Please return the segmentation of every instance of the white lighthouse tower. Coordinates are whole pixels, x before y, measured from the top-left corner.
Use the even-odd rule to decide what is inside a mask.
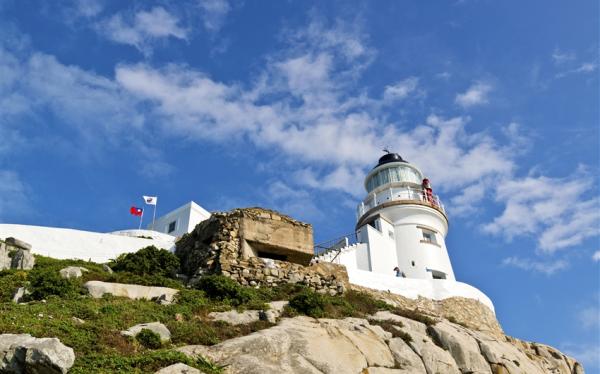
[[[440,299],[457,296],[477,299],[493,310],[493,304],[485,294],[470,285],[456,281],[445,242],[445,238],[448,232],[448,218],[441,200],[433,192],[429,181],[416,166],[406,161],[397,153],[388,153],[380,158],[376,166],[367,174],[364,184],[368,196],[358,205],[355,234],[316,247],[318,261],[339,263],[346,266],[351,283],[372,288],[384,290],[410,297],[422,296],[433,299]]]
[[[433,194],[428,181],[417,167],[404,160],[396,153],[388,153],[379,159],[378,163],[365,178],[365,185],[368,195],[358,207],[358,219],[356,227],[358,241],[367,244],[367,260],[359,268],[377,273],[392,273],[397,266],[400,275],[410,278],[429,279],[455,279],[445,243],[445,238],[448,231],[448,220],[440,199]]]

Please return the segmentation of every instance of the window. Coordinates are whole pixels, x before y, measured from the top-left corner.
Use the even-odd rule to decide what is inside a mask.
[[[422,228],[421,228],[423,237],[424,238],[420,241],[423,242],[434,244],[437,244],[436,236],[434,231]]]
[[[168,227],[167,232],[170,233],[174,232],[176,229],[176,221],[172,221],[174,222],[169,223]]]
[[[431,270],[433,280],[434,279],[446,279],[446,274],[444,272],[433,270]]]

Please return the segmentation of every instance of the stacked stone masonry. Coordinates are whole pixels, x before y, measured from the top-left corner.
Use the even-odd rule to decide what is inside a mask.
[[[31,252],[31,245],[15,238],[10,237],[3,240],[5,241],[0,240],[0,270],[11,269],[29,270],[33,268],[35,262],[35,258]]]
[[[247,208],[215,213],[208,219],[198,224],[192,232],[183,236],[176,244],[176,254],[180,258],[183,272],[193,280],[205,274],[221,274],[248,286],[272,286],[285,283],[297,283],[305,285],[319,292],[333,295],[343,293],[349,286],[347,273],[343,266],[327,263],[310,264],[313,254],[313,238],[311,225],[300,222],[274,211],[260,208]]]

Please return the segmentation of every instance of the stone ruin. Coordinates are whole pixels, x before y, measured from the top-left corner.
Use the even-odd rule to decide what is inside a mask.
[[[3,240],[5,241],[0,240],[0,270],[13,269],[29,270],[32,269],[35,263],[35,259],[31,251],[31,245],[15,238],[10,237]]]
[[[183,236],[176,244],[175,254],[180,258],[182,272],[193,281],[204,274],[219,274],[230,278],[245,286],[273,286],[284,283],[297,283],[305,285],[319,292],[334,295],[342,293],[349,287],[348,276],[344,266],[328,263],[312,263],[314,252],[312,226],[271,210],[259,208],[243,208],[230,211],[213,213],[210,218],[198,224],[192,232]]]

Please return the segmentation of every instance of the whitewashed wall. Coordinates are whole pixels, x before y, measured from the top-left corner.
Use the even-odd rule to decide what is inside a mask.
[[[89,260],[102,263],[117,257],[119,254],[133,252],[150,245],[170,250],[174,247],[175,238],[165,235],[158,239],[144,239],[118,234],[93,232],[70,229],[10,224],[0,224],[0,238],[14,237],[31,244],[33,253],[60,259],[74,259]],[[142,236],[150,236],[153,234],[144,230],[135,230]]]

